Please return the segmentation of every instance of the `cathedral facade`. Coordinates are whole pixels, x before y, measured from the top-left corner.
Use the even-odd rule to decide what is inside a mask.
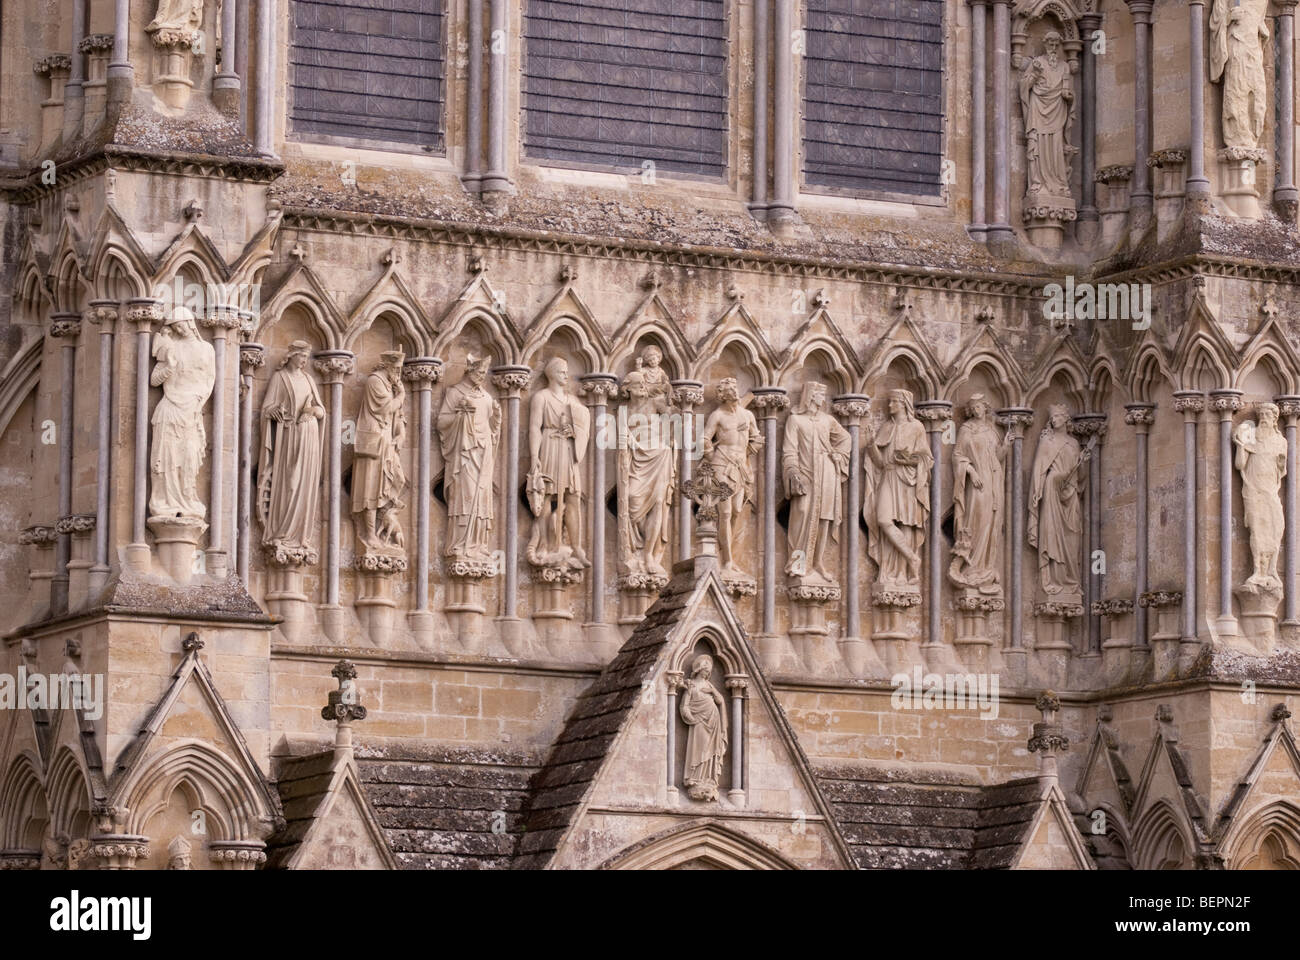
[[[17,0],[0,22],[0,514],[0,867],[8,869],[597,868],[1300,869],[1300,757],[1290,713],[1300,702],[1300,530],[1296,486],[1300,379],[1300,244],[1295,142],[1295,0],[69,0]]]

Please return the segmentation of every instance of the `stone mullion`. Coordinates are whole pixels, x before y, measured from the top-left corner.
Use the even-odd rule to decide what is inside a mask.
[[[98,325],[100,334],[98,391],[99,413],[97,425],[96,478],[96,537],[94,561],[90,574],[89,590],[92,595],[97,595],[107,583],[110,566],[110,503],[112,480],[112,421],[117,411],[113,399],[116,389],[116,371],[114,363],[115,326],[119,316],[119,302],[112,300],[95,300],[90,303],[89,318]]]
[[[1287,445],[1286,474],[1284,480],[1283,500],[1285,521],[1284,560],[1284,614],[1283,625],[1300,628],[1300,597],[1296,585],[1299,538],[1297,528],[1297,419],[1300,415],[1300,396],[1287,395],[1274,398],[1284,422]]]
[[[1149,589],[1149,433],[1154,421],[1155,403],[1136,403],[1126,405],[1125,423],[1135,428],[1137,485],[1135,506],[1136,520],[1134,602],[1136,635],[1135,642],[1138,647],[1147,647],[1149,631],[1147,606],[1141,604],[1142,597]]]
[[[332,350],[316,353],[314,362],[316,368],[329,388],[329,483],[326,581],[326,601],[323,620],[326,634],[336,642],[341,642],[344,619],[340,598],[341,463],[342,453],[342,396],[343,378],[355,371],[355,356],[348,351]]]
[[[755,389],[751,406],[763,422],[764,444],[762,567],[763,599],[761,631],[764,636],[772,636],[775,632],[776,554],[776,481],[778,473],[777,416],[788,404],[788,392],[782,387],[761,387]]]
[[[58,514],[56,525],[59,535],[56,544],[55,567],[51,585],[50,605],[52,614],[57,615],[67,611],[69,598],[69,579],[68,566],[71,555],[71,532],[58,528],[60,523],[72,515],[72,490],[73,476],[76,363],[77,347],[81,331],[81,315],[76,313],[62,313],[51,316],[50,336],[61,340],[60,418],[58,432]]]
[[[1196,640],[1197,574],[1198,511],[1197,507],[1198,437],[1198,419],[1206,407],[1205,395],[1199,391],[1176,391],[1174,395],[1174,410],[1184,415],[1184,561],[1183,565],[1184,583],[1182,607],[1183,615],[1183,641],[1190,643]]]
[[[692,452],[692,437],[694,425],[693,411],[695,406],[702,403],[704,398],[703,383],[692,380],[674,380],[671,384],[681,419],[681,451],[679,463],[678,528],[678,561],[689,559],[692,554],[692,508],[690,498],[683,492],[685,484],[691,480],[693,471]]]
[[[506,394],[506,433],[507,441],[504,494],[505,532],[505,560],[502,619],[510,621],[518,620],[519,487],[520,427],[521,392],[528,386],[532,371],[526,366],[500,366],[491,370],[494,385]],[[494,7],[502,0],[494,0]]]
[[[1224,388],[1210,392],[1211,409],[1219,416],[1218,452],[1219,456],[1219,562],[1218,566],[1219,610],[1216,625],[1222,636],[1237,636],[1239,629],[1232,608],[1232,528],[1233,456],[1231,435],[1233,415],[1243,407],[1242,391]]]
[[[240,391],[242,397],[239,409],[240,414],[238,468],[239,472],[237,502],[236,563],[237,574],[247,586],[250,567],[252,539],[252,485],[251,480],[254,444],[253,405],[253,383],[256,370],[265,364],[265,351],[262,344],[248,342],[240,344]]]

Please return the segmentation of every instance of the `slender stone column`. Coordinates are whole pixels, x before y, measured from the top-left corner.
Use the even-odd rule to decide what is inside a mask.
[[[150,569],[150,553],[146,538],[146,515],[147,505],[150,368],[150,349],[153,324],[163,318],[163,303],[152,298],[138,298],[128,301],[127,321],[136,326],[135,413],[133,480],[132,538],[125,553],[131,571],[137,574],[147,574]]]
[[[50,336],[60,339],[62,360],[60,394],[60,419],[58,431],[59,460],[58,481],[59,521],[55,524],[59,535],[56,543],[54,576],[51,581],[51,613],[57,615],[67,611],[69,595],[68,563],[71,555],[71,532],[60,529],[60,523],[72,515],[73,460],[75,440],[74,416],[75,412],[76,353],[81,331],[81,313],[57,313],[51,316]]]
[[[112,57],[107,69],[107,79],[109,83],[109,96],[111,100],[120,98],[114,91],[115,81],[119,82],[127,93],[133,83],[133,70],[129,54],[130,0],[115,0]]]
[[[591,529],[591,588],[589,622],[595,624],[605,624],[605,531],[606,509],[605,505],[606,475],[606,451],[600,448],[601,425],[607,414],[607,403],[617,394],[618,379],[613,373],[594,373],[580,377],[581,389],[592,411],[592,431],[590,456],[592,466]]]
[[[206,551],[206,568],[210,575],[224,579],[228,572],[229,556],[225,539],[226,512],[224,495],[226,480],[225,435],[227,386],[227,338],[230,331],[240,327],[239,310],[235,305],[213,305],[199,322],[212,330],[215,359],[215,375],[211,406],[211,455],[210,462],[209,545]]]
[[[415,585],[415,614],[429,614],[430,498],[431,494],[432,388],[440,376],[442,361],[434,357],[417,357],[405,361],[403,365],[403,379],[414,384],[418,442],[414,487],[417,531]],[[418,624],[432,630],[431,619],[428,624]]]
[[[842,418],[849,434],[851,443],[845,515],[846,549],[845,580],[845,624],[843,634],[844,640],[862,638],[859,575],[861,544],[859,519],[861,512],[861,481],[862,477],[860,432],[862,418],[869,414],[871,397],[859,394],[846,394],[835,397],[832,404],[834,412]]]
[[[1208,199],[1211,192],[1210,182],[1205,172],[1204,146],[1205,112],[1204,98],[1206,69],[1205,62],[1205,0],[1188,0],[1190,66],[1189,76],[1190,108],[1190,132],[1186,186],[1187,197],[1199,196]]]
[[[1289,222],[1294,222],[1300,197],[1295,181],[1295,91],[1294,86],[1295,68],[1294,27],[1296,0],[1275,0],[1278,11],[1276,31],[1277,80],[1276,85],[1277,119],[1277,169],[1273,193],[1274,206],[1280,217]],[[1287,595],[1291,596],[1294,592],[1289,583]]]
[[[763,598],[761,633],[769,636],[775,634],[776,552],[776,495],[779,464],[776,420],[781,410],[788,406],[788,393],[785,388],[770,386],[755,388],[751,408],[762,422],[764,437],[763,510],[762,543],[763,557],[762,570]]]
[[[1152,11],[1155,0],[1126,0],[1133,18],[1135,33],[1135,110],[1134,119],[1135,157],[1130,194],[1131,224],[1139,230],[1144,229],[1150,218],[1153,201],[1149,169],[1147,160],[1151,152],[1150,88]]]
[[[929,434],[930,450],[933,459],[930,481],[930,520],[927,531],[928,563],[928,601],[926,646],[936,647],[942,644],[942,532],[941,528],[942,480],[942,436],[946,424],[951,424],[953,407],[952,402],[935,400],[916,403],[916,416],[925,423]]]
[[[96,502],[95,525],[96,540],[93,564],[89,571],[88,590],[90,596],[97,596],[107,583],[110,570],[110,521],[109,512],[112,481],[112,422],[117,410],[113,402],[116,371],[114,360],[115,327],[119,313],[119,302],[115,300],[98,299],[90,301],[88,318],[98,326],[100,336],[98,393],[99,413],[97,428]]]
[[[1092,34],[1100,28],[1103,19],[1101,13],[1084,13],[1079,20],[1082,44],[1081,59],[1081,124],[1080,175],[1081,200],[1078,215],[1081,232],[1095,235],[1096,227],[1091,225],[1099,220],[1096,199],[1095,169],[1096,165],[1097,69],[1096,56],[1093,51]]]
[[[692,555],[692,538],[693,516],[691,499],[684,492],[683,485],[691,480],[693,472],[694,446],[694,407],[702,403],[704,398],[703,383],[692,380],[676,380],[671,382],[674,392],[674,398],[681,417],[681,454],[679,468],[678,521],[678,561],[689,559]]]
[[[1174,409],[1184,416],[1184,489],[1184,581],[1182,606],[1183,620],[1183,642],[1194,642],[1196,638],[1198,513],[1197,506],[1198,439],[1197,432],[1199,417],[1206,408],[1206,397],[1201,391],[1182,390],[1174,392]]]
[[[1015,237],[1010,225],[1009,200],[1009,180],[1010,176],[1009,153],[1010,95],[1010,0],[993,0],[994,39],[993,48],[993,114],[994,132],[993,155],[993,222],[988,225],[987,235],[989,240],[1010,241]]]
[[[1011,568],[1008,598],[1010,638],[1007,645],[1010,649],[1023,652],[1023,565],[1025,538],[1024,496],[1023,483],[1023,443],[1024,429],[1032,422],[1033,411],[1027,408],[1005,408],[997,412],[997,422],[1006,428],[1012,439],[1010,474],[1010,499],[1009,508],[1011,549],[1010,554]]]
[[[1074,417],[1069,429],[1086,449],[1095,435],[1097,441],[1089,461],[1089,480],[1086,491],[1086,519],[1087,525],[1085,555],[1087,575],[1084,581],[1084,608],[1088,617],[1087,653],[1099,655],[1101,648],[1101,614],[1093,612],[1093,603],[1102,600],[1103,577],[1095,569],[1094,557],[1101,548],[1100,509],[1101,477],[1101,443],[1106,431],[1106,414],[1084,413]]]
[[[753,177],[751,211],[757,219],[766,219],[768,207],[768,181],[769,171],[768,142],[769,30],[771,16],[768,0],[754,0],[753,8],[754,58],[753,111]]]
[[[504,497],[505,531],[505,561],[502,620],[517,620],[519,531],[518,509],[519,505],[520,411],[521,392],[528,387],[532,371],[526,366],[499,366],[491,370],[494,386],[505,394],[507,411],[506,424],[507,447],[506,451]]]
[[[1211,409],[1219,416],[1219,612],[1215,625],[1223,636],[1236,636],[1240,630],[1232,611],[1232,527],[1233,456],[1231,435],[1233,415],[1243,406],[1240,390],[1224,388],[1210,392]]]
[[[316,353],[313,364],[329,388],[329,469],[326,586],[326,603],[322,612],[326,635],[337,643],[342,641],[344,614],[340,601],[339,578],[340,563],[342,424],[343,415],[342,402],[343,379],[355,371],[355,356],[348,351],[333,350]]]
[[[467,50],[467,106],[465,160],[462,180],[468,192],[476,192],[480,189],[482,177],[483,141],[482,117],[483,109],[483,72],[482,65],[483,43],[483,0],[468,0]]]
[[[255,447],[252,392],[254,378],[257,370],[265,364],[265,350],[262,344],[247,342],[240,344],[240,412],[239,471],[237,508],[237,574],[247,587],[250,566],[252,539],[252,486],[251,481],[253,454]]]
[[[744,702],[748,685],[748,678],[740,675],[729,675],[724,679],[731,698],[731,736],[730,740],[731,760],[731,785],[727,795],[733,805],[743,805],[745,788],[744,777],[745,730],[744,725]]]
[[[236,24],[236,0],[222,0],[220,5],[221,23],[221,44],[222,50],[221,67],[213,81],[213,100],[228,110],[238,105],[241,82],[236,66],[237,31]]]
[[[273,122],[274,95],[277,86],[272,76],[274,58],[276,15],[276,0],[257,0],[257,29],[253,32],[256,39],[257,73],[257,109],[255,113],[255,128],[254,145],[257,152],[265,156],[273,156]]]
[[[86,6],[89,0],[72,0],[72,19],[71,68],[64,90],[64,103],[63,128],[65,141],[69,141],[81,133],[85,107],[85,95],[84,91],[86,54],[82,49],[82,43],[86,36]]]
[[[489,39],[490,62],[488,106],[488,146],[487,169],[482,177],[481,188],[482,193],[511,193],[514,189],[506,170],[507,72],[510,60],[510,0],[489,0],[491,8],[491,31]]]
[[[793,160],[794,156],[794,91],[796,85],[794,59],[794,46],[795,0],[773,0],[775,10],[773,51],[774,55],[773,168],[773,184],[772,199],[768,209],[768,219],[774,226],[787,225],[795,221]]]
[[[987,230],[986,185],[987,152],[986,133],[987,82],[986,67],[988,0],[970,0],[971,12],[971,165],[971,222],[968,233],[976,240],[983,240]]]
[[[1136,633],[1135,646],[1142,647],[1148,646],[1148,608],[1140,603],[1143,594],[1148,593],[1149,513],[1149,474],[1148,441],[1150,429],[1153,424],[1156,405],[1152,403],[1126,404],[1125,423],[1135,428],[1136,446],[1136,532],[1134,604]]]
[[[670,671],[665,674],[667,694],[666,766],[666,781],[667,795],[669,803],[675,803],[679,792],[676,786],[677,748],[677,701],[679,692],[685,685],[684,675],[677,671]]]
[[[250,93],[249,44],[248,39],[251,35],[250,30],[250,5],[255,0],[236,0],[236,30],[238,41],[235,51],[235,68],[242,80],[240,91],[240,128],[247,136],[249,129],[249,97]]]
[[[1297,419],[1300,415],[1300,396],[1286,395],[1274,398],[1284,419],[1287,442],[1287,470],[1284,482],[1283,498],[1285,521],[1284,562],[1284,626],[1300,627],[1300,598],[1296,586],[1298,550],[1300,543],[1297,528]]]

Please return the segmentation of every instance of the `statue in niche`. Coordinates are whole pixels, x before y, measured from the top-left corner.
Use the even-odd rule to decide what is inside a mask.
[[[258,472],[257,512],[263,529],[262,546],[284,561],[315,563],[317,559],[314,542],[319,522],[319,498],[326,411],[314,378],[306,370],[312,347],[304,340],[293,341],[284,359],[268,383],[261,410],[262,440]]]
[[[620,562],[627,576],[661,578],[668,576],[663,564],[671,533],[671,508],[676,482],[676,452],[666,416],[672,401],[672,389],[667,375],[661,366],[662,354],[658,347],[650,345],[643,350],[634,370],[624,378],[620,392],[627,401],[625,438],[619,450],[618,475]]]
[[[156,16],[145,29],[149,33],[160,31],[168,31],[197,32],[202,28],[204,0],[159,0]]]
[[[192,870],[192,844],[182,836],[177,835],[168,845],[168,857],[167,870]]]
[[[1287,467],[1287,440],[1278,427],[1279,408],[1269,401],[1257,406],[1259,421],[1244,421],[1235,428],[1232,435],[1236,447],[1235,466],[1241,475],[1244,521],[1250,537],[1249,542],[1253,562],[1252,573],[1246,581],[1246,586],[1277,590],[1283,588],[1278,572],[1278,558],[1285,525],[1280,489]]]
[[[448,517],[444,555],[451,559],[475,563],[488,563],[491,559],[491,534],[494,518],[493,487],[496,455],[502,420],[500,405],[484,388],[488,372],[488,359],[472,354],[467,355],[465,377],[444,392],[436,420],[441,450],[444,460],[444,488]]]
[[[1029,503],[1028,541],[1039,553],[1040,588],[1046,602],[1071,606],[1082,605],[1080,566],[1082,543],[1081,487],[1092,446],[1085,451],[1067,429],[1071,417],[1065,405],[1055,404],[1049,407],[1048,423],[1040,435],[1034,461]]]
[[[1071,196],[1069,183],[1070,177],[1068,133],[1073,119],[1073,78],[1070,64],[1061,56],[1062,38],[1056,31],[1049,31],[1044,38],[1044,54],[1024,59],[1019,80],[1019,91],[1023,113],[1026,140],[1027,196],[1031,204],[1043,199],[1069,200]]]
[[[399,454],[407,430],[404,411],[405,391],[401,377],[404,355],[400,349],[382,352],[379,364],[365,381],[360,412],[357,418],[351,493],[351,505],[358,541],[362,544],[366,556],[397,556],[404,549],[404,538],[395,513],[404,506],[399,497],[407,482]]]
[[[581,546],[581,500],[583,493],[582,461],[585,457],[590,430],[590,412],[567,389],[569,378],[567,361],[557,356],[545,365],[547,387],[534,393],[530,405],[530,442],[531,466],[526,482],[528,502],[536,519],[527,552],[529,560],[536,566],[565,568],[574,571],[591,566]]]
[[[1001,439],[992,419],[992,407],[984,395],[976,393],[967,402],[967,418],[958,431],[953,456],[954,548],[948,577],[958,586],[976,589],[982,594],[994,596],[1001,594],[1002,551],[1005,461],[1010,434]]]
[[[864,512],[870,534],[869,553],[878,568],[877,582],[883,590],[920,593],[921,552],[929,510],[930,471],[934,463],[924,427],[915,415],[913,393],[904,389],[893,389],[888,394],[888,416],[867,446],[870,463]]]
[[[1271,35],[1267,24],[1268,0],[1214,0],[1209,21],[1210,43],[1210,80],[1223,82],[1222,107],[1222,128],[1225,147],[1255,151],[1258,147],[1265,126],[1268,85],[1264,61],[1264,44]]]
[[[735,492],[718,504],[718,545],[724,579],[740,579],[746,576],[735,563],[735,528],[752,493],[754,476],[753,457],[764,444],[755,416],[739,404],[739,387],[735,378],[725,378],[718,384],[717,393],[720,406],[710,414],[701,437],[702,453],[714,474]]]
[[[206,515],[206,506],[199,497],[197,485],[200,470],[206,454],[206,436],[202,411],[212,392],[215,381],[215,349],[200,337],[192,313],[188,308],[176,306],[160,331],[153,348],[155,363],[150,379],[151,386],[162,387],[163,395],[152,414],[151,485],[149,506],[151,517],[160,520],[177,519],[202,522]]]
[[[786,420],[782,456],[782,470],[786,494],[790,502],[788,530],[788,559],[785,572],[805,583],[834,584],[834,578],[827,567],[827,544],[835,535],[842,516],[842,481],[847,478],[851,439],[835,417],[825,412],[826,388],[824,384],[812,382],[804,384],[800,405]]]
[[[681,695],[679,714],[688,727],[684,773],[684,782],[689,798],[699,801],[713,801],[717,799],[717,789],[723,773],[723,763],[728,744],[725,699],[710,680],[713,667],[713,658],[706,654],[699,654],[693,661]]]

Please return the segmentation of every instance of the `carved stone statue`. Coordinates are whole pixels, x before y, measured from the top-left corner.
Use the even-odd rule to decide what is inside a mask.
[[[444,555],[461,561],[485,563],[491,560],[491,534],[494,518],[493,486],[496,455],[502,420],[500,405],[483,387],[489,370],[487,357],[467,356],[465,377],[444,392],[436,422],[444,463],[444,487],[448,516]]]
[[[954,548],[948,577],[959,586],[977,589],[982,595],[1001,595],[1002,551],[1006,441],[1000,438],[991,416],[992,407],[983,394],[975,394],[969,399],[967,407],[968,418],[958,430],[953,456]]]
[[[563,358],[554,358],[545,365],[547,386],[534,394],[530,404],[530,439],[531,467],[526,480],[528,500],[536,520],[528,548],[528,559],[536,566],[561,566],[571,569],[581,569],[590,565],[581,546],[581,500],[583,493],[582,463],[585,457],[590,430],[590,412],[568,390],[568,364]]]
[[[316,563],[314,543],[319,523],[318,512],[326,411],[314,378],[306,371],[311,348],[306,341],[294,341],[280,367],[272,374],[261,406],[262,442],[259,461],[257,511],[263,529],[262,544],[282,562]]]
[[[1040,588],[1045,602],[1067,606],[1081,606],[1080,558],[1082,547],[1082,525],[1080,490],[1089,455],[1067,430],[1070,419],[1068,409],[1062,405],[1051,405],[1048,424],[1041,433],[1034,459],[1029,504],[1028,541],[1039,553]]]
[[[156,16],[145,29],[150,33],[169,30],[184,31],[196,31],[202,28],[204,0],[159,0]]]
[[[725,378],[719,384],[717,392],[720,406],[711,413],[706,423],[701,440],[703,453],[715,476],[731,487],[734,493],[718,504],[718,544],[724,578],[737,579],[745,576],[735,562],[735,528],[747,502],[751,499],[754,475],[753,458],[764,442],[754,415],[739,404],[739,388],[735,378]]]
[[[152,518],[203,521],[206,515],[206,506],[199,497],[197,481],[206,453],[206,436],[203,419],[203,409],[213,390],[215,379],[215,353],[213,347],[200,337],[191,310],[177,305],[160,331],[153,348],[155,363],[150,380],[151,385],[163,388],[163,396],[152,414],[151,483],[149,507]]]
[[[1067,200],[1071,197],[1069,183],[1070,176],[1068,136],[1073,116],[1073,80],[1070,65],[1061,55],[1062,41],[1059,33],[1050,30],[1044,38],[1044,54],[1024,60],[1019,81],[1019,91],[1023,112],[1026,142],[1027,178],[1027,195],[1031,203],[1052,200]]]
[[[192,845],[185,837],[177,835],[168,845],[168,857],[167,870],[192,870]]]
[[[864,511],[870,533],[869,552],[878,569],[877,583],[882,590],[916,593],[920,590],[921,553],[929,511],[930,473],[933,461],[924,427],[915,416],[913,395],[909,390],[895,389],[888,395],[888,416],[866,448],[873,468],[867,471],[868,483]]]
[[[786,494],[790,501],[786,573],[807,582],[834,583],[834,578],[827,567],[827,542],[834,538],[842,516],[842,482],[847,477],[851,438],[835,418],[825,411],[826,389],[824,384],[811,382],[804,385],[800,406],[788,417],[785,427],[782,456],[782,470]]]
[[[1245,524],[1250,536],[1249,544],[1253,562],[1252,573],[1245,583],[1249,586],[1280,589],[1282,585],[1278,572],[1278,558],[1285,525],[1280,489],[1286,472],[1287,440],[1277,427],[1279,409],[1274,403],[1260,403],[1258,407],[1259,423],[1248,420],[1236,426],[1232,436],[1236,447],[1235,467],[1241,473]]]
[[[662,578],[668,575],[662,563],[671,535],[671,508],[676,482],[676,451],[666,424],[673,393],[668,376],[660,365],[662,357],[660,350],[653,345],[645,347],[634,368],[624,379],[620,392],[628,402],[626,413],[627,430],[618,458],[619,535],[620,562],[625,576]]]
[[[1213,82],[1223,81],[1222,122],[1225,148],[1257,149],[1264,129],[1267,106],[1268,77],[1265,71],[1263,46],[1271,34],[1267,25],[1268,0],[1213,0],[1209,22],[1210,40],[1210,77]]]
[[[727,745],[727,729],[725,699],[709,680],[713,667],[712,657],[701,653],[692,663],[690,674],[680,695],[679,714],[688,727],[684,773],[684,784],[691,799],[699,801],[716,801]]]
[[[406,428],[404,409],[405,390],[401,378],[403,354],[400,350],[382,352],[380,363],[366,380],[357,422],[352,476],[351,503],[357,538],[367,555],[399,556],[404,546],[404,538],[395,512],[403,506],[399,498],[407,482],[399,455]]]

